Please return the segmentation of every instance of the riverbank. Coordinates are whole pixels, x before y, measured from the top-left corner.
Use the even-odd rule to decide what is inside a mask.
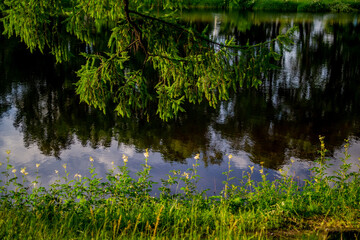
[[[57,181],[46,188],[40,185],[41,179],[37,172],[31,174],[24,168],[17,170],[10,164],[10,151],[6,160],[2,162],[1,171],[3,176],[0,189],[1,194],[0,215],[0,239],[136,239],[198,239],[202,238],[219,239],[269,239],[280,238],[323,239],[327,237],[354,236],[360,237],[360,172],[348,173],[350,166],[347,162],[349,158],[348,150],[349,144],[345,145],[344,159],[340,159],[343,163],[339,170],[332,177],[325,174],[328,168],[324,143],[321,142],[320,156],[312,170],[313,175],[309,180],[301,181],[280,169],[281,177],[273,182],[268,179],[264,167],[259,170],[263,181],[257,182],[252,180],[254,166],[249,166],[249,171],[243,174],[243,178],[235,180],[239,183],[234,185],[234,176],[239,175],[232,172],[231,163],[232,155],[228,156],[229,166],[221,195],[208,197],[206,191],[199,192],[196,185],[199,178],[197,171],[199,155],[195,156],[193,167],[184,172],[172,171],[161,183],[159,196],[150,195],[155,183],[150,180],[151,168],[148,164],[148,152],[144,153],[145,159],[143,170],[137,173],[137,177],[131,177],[127,164],[130,160],[124,154],[121,166],[110,169],[106,180],[97,177],[93,158],[89,159],[89,176],[70,176],[65,163],[61,171],[56,171],[59,177]],[[41,167],[38,163],[36,169]]]
[[[198,0],[196,1],[191,1],[185,2],[185,6],[192,8],[227,8],[249,10],[276,11],[293,12],[356,12],[360,10],[360,2],[352,0],[285,0],[220,0]]]

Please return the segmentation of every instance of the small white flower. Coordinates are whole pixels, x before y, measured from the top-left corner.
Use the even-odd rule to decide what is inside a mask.
[[[149,156],[148,149],[146,149],[146,152],[144,154],[145,158],[148,158]]]
[[[82,176],[80,174],[76,173],[74,176],[74,178],[81,178]]]
[[[127,157],[124,153],[122,157],[122,158],[125,164],[126,163],[128,162],[128,155]]]
[[[20,172],[25,175],[29,174],[26,172],[26,167],[23,168],[22,167]]]
[[[189,179],[189,173],[184,172],[182,176],[186,177],[186,179]]]

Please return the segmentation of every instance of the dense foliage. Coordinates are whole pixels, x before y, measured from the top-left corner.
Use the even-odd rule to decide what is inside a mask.
[[[175,9],[182,9],[184,1],[167,1],[160,4],[153,4],[149,1],[114,1],[87,1],[83,0],[71,1],[17,1],[4,1],[6,8],[3,20],[5,32],[9,36],[18,35],[31,51],[38,49],[43,52],[48,50],[55,55],[58,62],[69,60],[73,54],[81,54],[86,58],[86,62],[77,73],[79,80],[76,84],[81,100],[102,111],[113,110],[120,115],[129,117],[133,115],[149,118],[156,112],[161,119],[166,120],[176,117],[178,112],[185,111],[184,107],[186,103],[199,103],[206,100],[214,108],[220,100],[228,100],[230,92],[235,91],[242,87],[257,87],[279,57],[275,50],[289,43],[291,31],[268,42],[251,45],[240,46],[231,39],[215,42],[206,33],[206,29],[200,29],[181,22],[175,15]],[[89,51],[74,51],[69,48],[69,35],[74,36],[88,47]],[[97,46],[96,34],[105,34],[109,40],[107,46]],[[153,6],[160,7],[161,14],[153,10]],[[152,111],[154,105],[156,110]]]

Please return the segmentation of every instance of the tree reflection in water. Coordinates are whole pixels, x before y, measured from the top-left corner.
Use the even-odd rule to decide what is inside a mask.
[[[60,158],[63,149],[69,149],[77,139],[82,145],[94,148],[110,146],[115,139],[119,144],[134,146],[139,152],[149,147],[154,152],[160,152],[165,161],[185,162],[199,152],[203,154],[204,165],[221,164],[227,152],[246,151],[254,163],[265,162],[265,167],[276,169],[291,157],[310,160],[315,158],[320,134],[325,136],[331,153],[342,145],[345,138],[360,136],[360,86],[358,82],[360,61],[359,57],[360,26],[343,18],[314,16],[294,17],[290,20],[277,18],[270,14],[250,13],[241,17],[242,22],[237,19],[221,19],[219,38],[228,38],[232,35],[237,43],[258,42],[267,40],[277,35],[293,23],[299,27],[294,44],[280,59],[280,69],[272,72],[258,89],[244,89],[232,96],[230,101],[222,103],[216,110],[204,104],[186,106],[186,112],[179,115],[177,119],[169,122],[153,121],[148,122],[139,118],[123,119],[111,114],[106,115],[83,104],[79,104],[79,99],[74,93],[75,69],[79,69],[79,61],[55,65],[53,57],[36,54],[29,55],[26,49],[15,41],[1,39],[0,54],[1,67],[0,114],[7,113],[12,103],[16,110],[13,125],[23,134],[24,146],[37,145],[43,154]],[[199,20],[190,18],[200,28],[212,23],[213,18]],[[77,45],[73,48],[85,48],[85,45]],[[212,32],[211,26],[208,31]]]

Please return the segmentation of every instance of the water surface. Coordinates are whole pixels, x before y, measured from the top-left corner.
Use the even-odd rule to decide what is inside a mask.
[[[199,184],[201,188],[209,188],[211,192],[220,192],[221,182],[225,177],[221,173],[227,170],[228,154],[232,154],[231,164],[234,169],[233,175],[239,177],[254,164],[256,170],[260,169],[260,162],[264,163],[270,178],[279,177],[279,168],[289,168],[291,158],[295,160],[290,173],[305,179],[311,174],[309,170],[320,146],[318,139],[319,135],[325,136],[329,157],[339,159],[343,150],[344,139],[350,139],[351,162],[357,163],[360,156],[360,57],[360,28],[357,14],[321,14],[285,13],[191,11],[182,15],[184,21],[190,22],[200,31],[208,25],[208,35],[220,43],[232,37],[238,44],[255,43],[271,39],[293,26],[298,26],[293,45],[283,51],[278,70],[267,73],[262,85],[257,89],[245,89],[233,95],[230,101],[222,102],[215,110],[205,104],[187,106],[186,112],[173,121],[165,122],[153,118],[150,122],[136,119],[123,119],[110,113],[106,115],[79,102],[79,98],[74,93],[75,72],[80,68],[81,56],[68,63],[57,64],[52,56],[36,53],[30,54],[24,45],[16,39],[0,38],[0,161],[5,162],[6,150],[11,150],[10,158],[15,168],[26,167],[30,174],[35,171],[35,163],[41,163],[40,172],[44,184],[53,181],[57,178],[55,170],[63,171],[62,164],[66,163],[71,174],[86,174],[90,155],[95,159],[95,165],[100,175],[104,176],[113,161],[117,164],[122,164],[122,154],[128,155],[130,171],[138,171],[144,159],[143,153],[147,147],[150,152],[149,164],[153,167],[151,174],[157,180],[173,169],[185,171],[194,163],[194,155],[201,154],[199,174],[203,177]],[[72,40],[69,44],[75,55],[81,51],[91,51],[92,47]],[[334,160],[334,170],[339,163],[338,159]],[[255,179],[260,176],[255,170]]]

